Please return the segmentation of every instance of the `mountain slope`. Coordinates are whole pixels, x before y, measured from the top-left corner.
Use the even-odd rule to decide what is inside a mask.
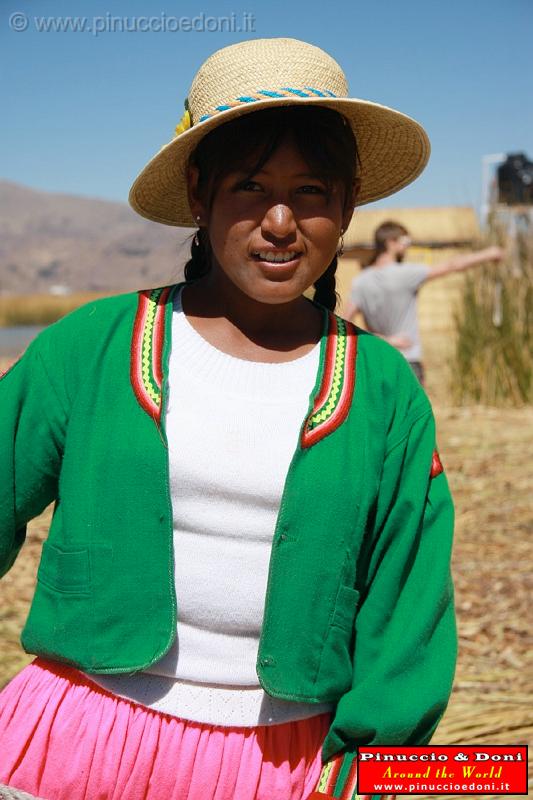
[[[180,279],[189,253],[193,229],[176,228],[144,220],[125,204],[97,199],[34,190],[15,183],[0,180],[0,291],[6,293],[48,292],[51,287],[61,285],[73,291],[127,291],[144,287],[162,285]]]

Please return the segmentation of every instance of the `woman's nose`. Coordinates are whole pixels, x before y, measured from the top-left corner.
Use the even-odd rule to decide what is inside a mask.
[[[294,234],[296,230],[296,221],[291,207],[284,203],[277,203],[269,208],[264,215],[262,223],[262,230],[265,235],[269,233],[277,238],[285,238]]]

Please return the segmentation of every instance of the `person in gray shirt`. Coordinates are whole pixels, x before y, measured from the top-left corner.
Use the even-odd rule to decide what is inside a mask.
[[[420,382],[424,383],[424,372],[417,314],[417,292],[425,282],[451,273],[465,270],[488,261],[501,261],[505,253],[500,247],[489,247],[472,254],[455,256],[431,267],[424,264],[404,262],[406,252],[411,242],[408,232],[404,226],[389,220],[375,230],[375,255],[373,261],[353,280],[350,299],[344,310],[344,317],[351,321],[357,312],[362,314],[368,330],[384,339],[401,351],[412,367]]]

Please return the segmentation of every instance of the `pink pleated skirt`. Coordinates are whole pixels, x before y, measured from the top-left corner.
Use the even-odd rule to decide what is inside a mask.
[[[306,800],[316,787],[321,768],[321,747],[330,725],[330,713],[323,714],[304,720],[254,728],[217,726],[189,721],[163,714],[108,693],[72,668],[38,658],[17,675],[0,693],[0,782],[49,800]]]

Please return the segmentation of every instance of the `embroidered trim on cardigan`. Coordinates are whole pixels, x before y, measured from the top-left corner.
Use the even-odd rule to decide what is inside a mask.
[[[353,800],[353,798],[358,798],[358,800],[370,800],[371,795],[357,795],[357,756],[353,754],[343,754],[334,757],[327,763],[323,767],[317,784],[316,791],[312,796],[318,798],[322,795],[326,798],[330,797],[339,800]],[[352,759],[348,772],[339,782],[341,771],[346,772],[344,762],[345,758]],[[382,795],[383,799],[388,795]]]
[[[433,478],[441,474],[444,470],[442,463],[440,459],[438,451],[435,449],[433,453],[431,468],[430,477]]]
[[[315,397],[313,407],[306,420],[302,431],[301,444],[304,448],[310,447],[336,429],[345,419],[349,410],[354,390],[357,337],[354,326],[332,312],[329,312],[326,348],[321,384]],[[161,420],[162,355],[165,320],[165,307],[172,286],[140,291],[133,331],[131,354],[131,382],[136,396],[142,408],[159,424]]]
[[[161,419],[162,355],[165,319],[165,308],[167,299],[172,287],[166,287],[150,290],[143,290],[139,292],[139,300],[134,324],[131,353],[131,382],[137,398],[142,408],[159,424]]]
[[[352,797],[356,797],[357,783],[357,767],[358,765],[357,758],[354,758],[351,765],[347,778],[340,796],[341,800],[352,800]],[[361,795],[358,797],[362,798],[369,797],[368,795]]]
[[[334,791],[336,782],[339,774],[342,763],[342,756],[339,756],[326,763],[322,769],[317,786],[317,791],[327,795],[332,793]]]
[[[353,325],[330,311],[329,318],[325,359],[321,386],[315,398],[313,408],[307,418],[301,436],[301,444],[303,448],[309,447],[335,430],[345,419],[349,410],[354,390],[355,376],[355,365],[357,346],[357,336]]]

